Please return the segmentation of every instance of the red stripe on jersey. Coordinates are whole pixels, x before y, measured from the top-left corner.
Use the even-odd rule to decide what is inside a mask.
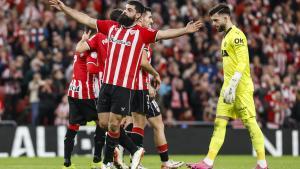
[[[111,69],[113,60],[114,59],[113,55],[114,57],[114,52],[117,51],[116,47],[118,48],[119,45],[115,44],[117,43],[112,43],[111,44],[110,39],[108,39],[109,41],[108,49],[108,53],[105,66],[106,67],[104,73],[104,81],[105,83],[109,83],[110,81],[109,82],[111,75],[112,74],[114,74],[110,71],[115,71]],[[122,29],[118,29],[118,31],[113,34],[112,34],[115,30],[115,26],[112,26],[109,32],[110,32],[108,38],[112,36],[117,39],[120,34]]]
[[[114,78],[118,78],[118,68],[117,68],[119,60],[122,60],[123,56],[123,51],[122,53],[123,46],[126,46],[124,45],[116,45],[115,48],[112,58],[112,63],[110,71],[109,81],[108,82],[109,84],[113,84]],[[122,39],[124,42],[124,38],[126,42],[127,38],[126,36],[125,38],[126,33],[124,34],[123,35],[123,31],[124,33],[123,28],[120,28],[120,34],[117,34],[119,35],[114,37],[117,39]]]

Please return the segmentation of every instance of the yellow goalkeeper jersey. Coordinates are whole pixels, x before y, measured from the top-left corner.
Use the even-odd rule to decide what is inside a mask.
[[[223,84],[221,93],[223,93],[224,89],[228,86],[231,79],[235,72],[239,72],[243,74],[240,80],[237,88],[236,91],[237,94],[252,91],[254,91],[254,89],[250,71],[249,54],[247,42],[247,39],[243,32],[235,26],[233,26],[225,33],[221,46],[221,52],[223,60],[224,83]]]

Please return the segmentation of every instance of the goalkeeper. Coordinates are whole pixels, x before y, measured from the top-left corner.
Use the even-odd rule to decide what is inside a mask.
[[[265,158],[264,137],[262,132],[257,123],[256,119],[255,104],[254,106],[253,94],[254,88],[250,73],[249,59],[249,55],[247,43],[247,39],[243,32],[234,25],[232,23],[230,17],[230,10],[228,6],[224,4],[219,4],[209,11],[209,15],[212,21],[212,25],[216,28],[218,32],[224,32],[223,39],[221,45],[221,52],[223,60],[224,81],[218,102],[214,130],[209,147],[209,151],[205,159],[198,163],[192,164],[188,164],[189,167],[193,169],[212,169],[214,161],[224,141],[226,131],[226,127],[229,119],[233,119],[240,118],[243,122],[244,126],[248,129],[251,138],[252,144],[257,154],[257,164],[255,169],[267,169],[267,164]]]

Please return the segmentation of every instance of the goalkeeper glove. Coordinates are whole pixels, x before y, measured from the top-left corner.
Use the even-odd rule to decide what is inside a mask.
[[[235,95],[236,89],[238,85],[239,81],[242,76],[242,74],[238,72],[235,72],[235,73],[231,79],[229,85],[224,91],[224,96],[223,94],[224,100],[224,101],[226,104],[230,104],[234,102],[235,100]]]

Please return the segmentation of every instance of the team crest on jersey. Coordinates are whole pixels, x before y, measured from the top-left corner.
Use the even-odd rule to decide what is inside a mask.
[[[91,55],[92,58],[95,59],[97,58],[97,53],[96,52],[92,52]]]
[[[104,39],[103,41],[102,39],[102,43],[103,45],[108,43],[108,39]]]

